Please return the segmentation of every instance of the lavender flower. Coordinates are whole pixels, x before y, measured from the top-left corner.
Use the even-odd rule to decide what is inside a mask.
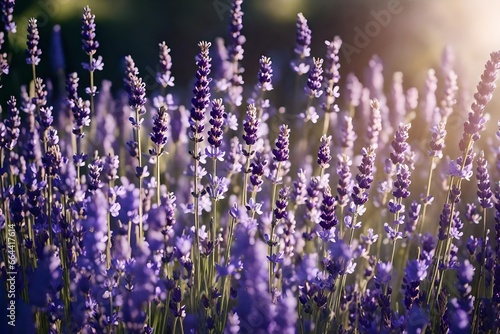
[[[447,133],[445,128],[446,124],[445,122],[440,122],[439,124],[434,126],[431,128],[432,138],[430,144],[429,156],[434,157],[441,159],[443,154],[442,153],[443,148],[445,145],[445,138]]]
[[[93,15],[89,6],[85,6],[83,10],[82,21],[82,37],[83,49],[87,55],[91,56],[95,54],[99,46],[98,40],[95,40],[96,35],[95,32],[96,25],[95,24],[95,15]]]
[[[348,203],[348,197],[352,190],[352,181],[351,179],[352,175],[350,170],[352,163],[350,159],[347,155],[343,154],[339,160],[337,170],[337,175],[339,176],[337,190],[338,196],[336,198],[340,207],[345,207]]]
[[[363,205],[367,202],[369,193],[368,192],[373,181],[374,166],[375,158],[375,153],[372,147],[368,147],[368,149],[363,149],[362,152],[363,157],[362,162],[358,168],[359,170],[359,174],[357,174],[356,179],[357,184],[353,188],[352,194],[351,196],[355,205]]]
[[[250,147],[256,143],[258,138],[257,134],[259,123],[255,106],[256,105],[250,104],[247,109],[246,117],[244,121],[243,127],[245,132],[242,137],[248,147]],[[244,147],[243,152],[244,156],[250,157],[253,155],[253,151],[248,151]]]
[[[168,122],[168,118],[167,109],[162,105],[158,110],[157,114],[154,116],[152,132],[150,134],[150,138],[153,144],[157,147],[150,150],[150,154],[158,156],[164,153],[163,149],[166,144],[168,139],[167,136],[168,127],[167,129]]]
[[[204,124],[206,108],[207,108],[210,102],[210,91],[209,86],[210,80],[208,76],[210,73],[211,64],[210,63],[211,59],[209,56],[209,49],[212,43],[206,42],[200,42],[198,45],[201,50],[197,58],[196,62],[198,69],[196,75],[197,80],[193,89],[194,96],[191,100],[190,127],[191,134],[190,135],[191,140],[195,142],[201,142],[203,139]]]
[[[411,184],[410,177],[410,172],[408,166],[405,164],[398,164],[396,172],[396,181],[394,182],[394,186],[393,197],[400,199],[405,199],[410,195],[409,186]]]
[[[485,69],[477,86],[477,92],[474,96],[474,101],[471,107],[472,111],[469,114],[468,119],[464,124],[464,130],[462,138],[459,144],[459,147],[461,151],[467,154],[470,148],[469,146],[480,138],[480,133],[485,127],[486,120],[483,115],[485,107],[492,98],[492,94],[496,86],[495,82],[497,79],[500,68],[500,51],[490,53],[490,60],[485,64]]]
[[[319,98],[323,94],[323,90],[321,90],[322,86],[323,76],[322,77],[323,69],[322,67],[323,63],[323,59],[319,58],[313,58],[314,69],[310,71],[309,75],[305,89],[306,94],[311,98]]]
[[[40,38],[37,25],[37,19],[31,18],[28,22],[27,48],[26,53],[26,60],[27,64],[35,66],[39,64],[40,60],[40,56],[42,53],[38,46]]]
[[[7,53],[3,52],[5,53],[0,53],[0,76],[4,74],[8,74],[9,72],[8,56]],[[0,49],[1,49],[4,43],[4,39],[5,35],[4,32],[0,32]]]
[[[71,107],[71,101],[73,100],[77,100],[78,98],[78,88],[79,78],[77,72],[73,72],[68,75],[68,76],[66,80],[66,84],[65,86],[68,97],[67,95],[67,98],[68,103]]]
[[[372,113],[370,115],[369,126],[368,124],[367,138],[368,144],[375,149],[378,147],[379,139],[380,132],[382,131],[382,119],[381,115],[380,106],[378,100],[375,99],[370,101]]]
[[[488,170],[487,168],[488,166],[487,161],[484,156],[484,151],[481,151],[477,159],[477,166],[476,175],[478,182],[478,189],[477,194],[479,202],[483,209],[490,208],[493,206],[491,199],[492,195]]]
[[[137,75],[133,75],[130,79],[127,89],[129,93],[129,103],[130,107],[134,110],[139,110],[140,113],[145,112],[143,109],[146,102],[146,88],[145,84],[142,79],[142,78]],[[142,123],[138,120],[135,120],[135,125],[139,125]]]
[[[21,119],[19,115],[19,111],[16,105],[16,101],[15,97],[11,96],[7,102],[8,112],[8,117],[5,122],[6,130],[7,128],[8,141],[5,147],[10,150],[13,150],[16,145],[20,135],[20,131]]]
[[[440,112],[442,120],[446,121],[448,117],[452,114],[454,107],[456,103],[456,94],[458,90],[457,81],[457,75],[454,71],[450,69],[447,73],[445,80],[445,85],[444,96],[440,104]]]
[[[287,211],[286,209],[288,205],[289,191],[289,187],[284,187],[280,189],[273,214],[274,214],[275,220],[274,224],[276,224],[281,221],[283,220],[287,220]]]
[[[297,74],[300,75],[307,73],[309,70],[309,65],[305,64],[303,60],[310,57],[311,31],[307,23],[306,19],[302,13],[297,14],[296,33],[296,45],[294,51],[299,59],[299,63],[292,62],[292,67]]]
[[[296,43],[295,53],[304,58],[309,57],[310,53],[310,49],[309,46],[311,42],[311,31],[308,26],[307,21],[302,13],[297,14],[297,25],[296,23],[297,28]]]
[[[428,124],[432,124],[435,116],[435,110],[437,105],[436,96],[437,85],[438,81],[434,69],[429,69],[427,73],[423,94],[423,98],[420,104],[420,110],[424,116],[425,120]]]
[[[13,33],[16,33],[17,31],[16,23],[13,20],[13,15],[15,4],[15,0],[2,0],[0,4],[0,7],[2,15],[2,20],[4,24],[5,31]]]
[[[351,108],[359,106],[361,97],[362,96],[363,86],[359,80],[353,73],[349,73],[346,80],[346,92],[348,99],[350,107]]]
[[[320,223],[319,223],[322,228],[326,230],[330,230],[335,227],[338,223],[337,217],[335,213],[337,202],[334,197],[331,193],[331,189],[327,186],[323,192],[323,198],[320,210],[321,210]]]
[[[74,123],[72,132],[79,138],[84,138],[84,127],[90,126],[91,118],[90,102],[79,98],[76,100],[71,100],[70,103],[71,110],[73,114]]]
[[[261,187],[263,183],[263,177],[265,169],[266,165],[267,167],[268,162],[263,154],[257,153],[254,160],[251,164],[250,167],[251,172],[250,179],[250,183],[252,187],[251,191],[255,192],[259,192],[262,188]]]
[[[243,0],[233,0],[231,7],[231,18],[229,28],[230,46],[228,50],[229,58],[230,62],[240,61],[243,59],[243,55],[244,51],[242,45],[245,41],[245,37],[241,34],[242,24],[242,19],[243,13],[241,7]]]
[[[258,87],[263,91],[269,91],[273,90],[272,80],[273,72],[271,65],[272,65],[272,62],[270,58],[265,56],[262,56],[259,61],[259,66],[260,64],[258,75]]]
[[[164,42],[159,44],[159,70],[156,75],[156,79],[157,83],[161,85],[164,88],[169,87],[167,86],[174,87],[174,78],[171,74],[172,60],[170,54],[170,50]]]
[[[345,115],[342,120],[342,124],[340,132],[340,144],[343,153],[348,155],[352,155],[352,151],[354,146],[354,141],[356,140],[357,136],[353,128],[353,121],[352,117]]]
[[[320,149],[319,147],[317,162],[321,169],[325,169],[329,167],[330,165],[329,163],[332,158],[330,152],[331,136],[329,136],[323,135],[320,140],[321,142]]]
[[[273,155],[273,159],[278,162],[283,162],[288,160],[289,158],[289,141],[290,131],[287,125],[281,125],[280,128],[280,132],[277,139],[276,138],[275,146],[276,146],[272,151]]]
[[[411,127],[411,124],[405,124],[407,125],[400,124],[394,136],[394,140],[391,143],[391,147],[393,148],[393,152],[390,153],[390,159],[394,165],[401,164],[405,163],[406,159],[406,153],[409,147],[407,141],[409,137],[409,133],[408,132]]]
[[[323,110],[328,113],[333,111],[338,112],[339,110],[338,106],[335,102],[339,95],[339,86],[337,85],[340,79],[339,68],[340,70],[339,58],[338,54],[343,41],[336,35],[332,41],[325,41],[327,49],[325,60],[324,82],[325,100],[326,100],[322,105]]]

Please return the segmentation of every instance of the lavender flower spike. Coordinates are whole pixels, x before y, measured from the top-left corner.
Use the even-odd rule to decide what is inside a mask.
[[[40,61],[40,56],[42,53],[38,46],[40,37],[37,25],[37,21],[35,18],[31,18],[28,22],[27,48],[26,53],[26,61],[28,65],[38,65]]]
[[[319,58],[313,58],[314,66],[313,70],[309,74],[309,75],[305,89],[306,94],[311,98],[319,98],[323,94],[323,90],[321,90],[323,78],[322,74],[324,69],[322,67],[323,63],[323,59]]]
[[[484,151],[481,151],[477,159],[477,164],[476,175],[478,183],[478,189],[477,193],[480,205],[485,209],[487,208],[491,208],[493,205],[491,197],[492,197],[492,194],[490,186],[490,181],[489,174],[487,169],[488,165],[487,161],[484,156]]]
[[[311,32],[307,23],[307,20],[301,12],[297,16],[297,21],[296,25],[297,29],[296,36],[296,46],[294,51],[301,59],[306,58],[310,56]]]
[[[96,27],[95,22],[95,15],[93,15],[89,6],[85,6],[83,10],[82,21],[82,37],[83,49],[87,55],[94,55],[99,47],[99,44],[97,40],[95,40],[96,35],[95,30]]]
[[[337,204],[336,198],[332,195],[331,190],[329,186],[326,186],[323,192],[323,198],[321,206],[320,225],[324,230],[330,230],[338,224],[338,220],[335,211]]]
[[[250,104],[247,109],[246,117],[243,125],[244,129],[244,133],[242,137],[248,147],[252,146],[256,143],[258,138],[257,134],[259,123],[258,119],[255,105]],[[244,147],[243,150],[243,154],[248,157],[252,155],[252,151],[248,152]]]
[[[480,138],[480,132],[485,129],[485,124],[486,120],[483,114],[486,106],[492,98],[492,94],[496,86],[495,82],[498,77],[498,73],[500,69],[500,51],[490,53],[490,60],[485,64],[485,69],[477,86],[477,91],[474,95],[474,101],[471,107],[472,111],[469,114],[468,119],[464,124],[464,129],[463,136],[459,144],[460,150],[466,154],[470,148],[469,146]]]
[[[15,4],[15,0],[2,0],[0,4],[0,7],[2,15],[2,20],[4,24],[4,27],[7,32],[16,33],[17,31],[16,23],[13,20],[13,13]]]
[[[281,125],[280,128],[280,132],[277,139],[275,143],[276,147],[272,151],[272,152],[274,156],[274,160],[278,162],[283,162],[288,160],[289,158],[289,142],[290,130],[287,125]]]
[[[191,101],[191,110],[189,122],[190,123],[191,139],[196,142],[201,142],[203,139],[204,124],[206,108],[207,108],[210,102],[210,91],[209,86],[210,80],[207,76],[210,74],[211,62],[210,64],[211,59],[209,56],[209,50],[211,43],[203,41],[198,44],[201,50],[197,58],[196,65],[197,63],[198,69],[196,75],[197,80],[193,90],[194,95]]]
[[[163,42],[159,44],[159,70],[156,77],[156,81],[164,88],[169,86],[174,87],[174,78],[171,74],[172,60],[170,54],[170,48]]]
[[[330,151],[331,137],[332,136],[329,136],[323,135],[320,140],[321,142],[320,149],[319,147],[317,162],[319,166],[323,169],[327,169],[330,165],[329,163],[332,159]]]
[[[207,156],[211,158],[216,158],[222,161],[225,153],[221,148],[223,139],[223,131],[224,119],[228,116],[225,112],[225,108],[222,99],[214,99],[212,102],[212,109],[210,113],[211,117],[209,122],[212,126],[208,133],[208,141],[211,147],[206,149]]]
[[[166,144],[168,139],[167,136],[168,127],[167,129],[168,121],[168,117],[167,110],[165,106],[161,106],[158,110],[157,114],[154,116],[152,132],[150,134],[150,138],[152,142],[156,145],[156,148],[150,150],[150,154],[160,156],[163,152],[163,148]]]
[[[273,90],[272,79],[273,71],[271,66],[272,62],[270,58],[265,56],[262,56],[259,62],[260,68],[259,67],[258,78],[258,83],[259,89],[260,87],[262,91],[269,91]]]
[[[303,14],[299,13],[297,18],[296,29],[296,46],[294,50],[295,53],[298,57],[298,62],[293,61],[292,66],[293,70],[299,75],[302,75],[308,72],[310,68],[310,66],[304,62],[305,59],[310,57],[311,31],[308,26],[307,21]]]
[[[369,193],[367,192],[370,188],[374,178],[374,171],[375,153],[373,147],[370,146],[366,149],[363,148],[362,153],[362,161],[359,167],[359,174],[357,174],[356,179],[357,185],[353,186],[353,191],[351,196],[355,205],[363,205],[367,202]]]

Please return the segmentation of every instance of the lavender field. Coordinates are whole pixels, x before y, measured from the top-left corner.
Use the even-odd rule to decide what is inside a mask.
[[[453,49],[446,47],[437,68],[427,70],[424,87],[408,87],[401,72],[387,73],[382,59],[374,54],[359,77],[350,72],[341,82],[340,66],[353,47],[334,33],[321,50],[311,50],[312,32],[305,14],[296,15],[295,45],[289,45],[294,58],[281,75],[290,85],[281,87],[275,83],[273,59],[268,55],[250,60],[259,66],[255,74],[243,69],[244,50],[259,42],[244,39],[243,0],[233,0],[228,7],[229,21],[228,34],[198,43],[198,54],[186,55],[196,65],[191,87],[181,94],[174,78],[176,63],[166,42],[144,46],[158,51],[154,87],[149,87],[131,55],[123,55],[123,82],[110,82],[100,75],[107,61],[99,52],[114,45],[100,45],[94,16],[100,13],[84,6],[81,18],[81,49],[87,60],[77,72],[66,74],[64,96],[58,97],[50,78],[39,77],[40,61],[63,62],[65,49],[58,43],[48,51],[40,47],[41,40],[51,37],[40,34],[37,19],[30,19],[26,31],[20,31],[13,19],[15,1],[0,0],[3,27],[0,33],[0,85],[9,80],[14,65],[26,67],[33,75],[12,97],[0,101],[0,262],[1,272],[0,333],[469,333],[500,333],[500,120],[490,104],[500,69],[500,51],[493,51],[470,91],[459,86],[460,71],[455,71]],[[9,39],[16,35],[26,35],[25,64],[11,63]],[[275,90],[286,95],[287,105],[278,105],[273,99]]]

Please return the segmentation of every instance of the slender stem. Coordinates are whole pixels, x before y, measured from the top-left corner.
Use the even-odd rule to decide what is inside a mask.
[[[143,239],[143,201],[142,178],[142,172],[139,178],[139,205],[138,209],[139,219],[139,223],[138,244],[142,245]],[[142,158],[141,141],[140,126],[136,126],[136,131],[138,147],[138,166],[142,169]],[[140,125],[139,112],[140,108],[135,108],[135,115],[136,121]]]
[[[157,195],[156,193],[157,199],[157,205],[159,206],[161,205],[160,186],[161,185],[160,178],[160,161],[159,146],[157,146],[156,163],[156,168],[157,186]]]
[[[427,212],[428,200],[430,194],[432,178],[433,174],[434,166],[434,157],[431,158],[431,163],[428,174],[428,180],[427,185],[426,196],[423,208],[422,217],[421,221],[418,228],[418,232],[419,236],[422,232],[423,226],[425,224],[426,212]]]
[[[271,214],[275,215],[274,214],[274,210],[276,205],[276,195],[279,176],[281,167],[281,162],[278,162],[277,166],[276,175],[276,179],[274,183],[273,188],[271,203]],[[269,257],[272,257],[273,253],[274,236],[274,232],[276,225],[274,218],[271,223],[271,229],[269,239]],[[273,273],[274,269],[273,262],[269,260],[269,292],[272,292],[273,282]]]

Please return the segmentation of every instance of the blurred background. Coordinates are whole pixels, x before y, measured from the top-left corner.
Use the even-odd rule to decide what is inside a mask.
[[[353,72],[361,78],[364,68],[374,53],[383,59],[387,86],[394,71],[403,71],[405,89],[414,86],[421,88],[424,84],[427,69],[431,67],[438,69],[443,50],[448,44],[455,51],[455,69],[459,74],[461,89],[474,90],[489,52],[500,48],[500,21],[498,17],[500,2],[493,0],[470,1],[466,0],[349,0],[246,0],[243,4],[244,15],[245,55],[243,66],[246,70],[243,80],[253,85],[260,56],[265,55],[272,57],[276,78],[274,102],[278,105],[287,105],[287,83],[293,76],[289,63],[293,56],[297,12],[303,12],[312,31],[312,56],[323,58],[326,50],[324,42],[339,34],[346,45],[356,47],[341,52],[341,73],[344,80],[348,72]],[[225,38],[227,34],[230,0],[145,0],[89,0],[85,1],[65,0],[17,0],[14,17],[18,27],[18,34],[10,35],[7,48],[11,62],[11,73],[3,79],[2,97],[17,93],[19,85],[28,83],[31,75],[30,68],[25,62],[24,55],[27,22],[30,17],[38,18],[41,38],[42,60],[38,72],[42,78],[52,78],[55,87],[61,87],[58,81],[63,73],[80,72],[81,84],[87,84],[81,64],[86,58],[81,48],[81,14],[83,6],[90,5],[96,17],[97,38],[100,43],[98,54],[103,55],[105,70],[97,74],[97,81],[111,79],[115,90],[122,87],[123,57],[131,54],[150,89],[154,82],[154,75],[158,54],[158,43],[165,41],[171,50],[177,95],[187,104],[195,71],[194,57],[198,50],[197,43],[201,40],[214,41],[217,36]],[[50,52],[54,25],[60,25],[65,65],[55,64]],[[371,35],[360,44],[360,31],[365,33],[372,28]],[[377,19],[383,11],[390,14],[381,25]]]

